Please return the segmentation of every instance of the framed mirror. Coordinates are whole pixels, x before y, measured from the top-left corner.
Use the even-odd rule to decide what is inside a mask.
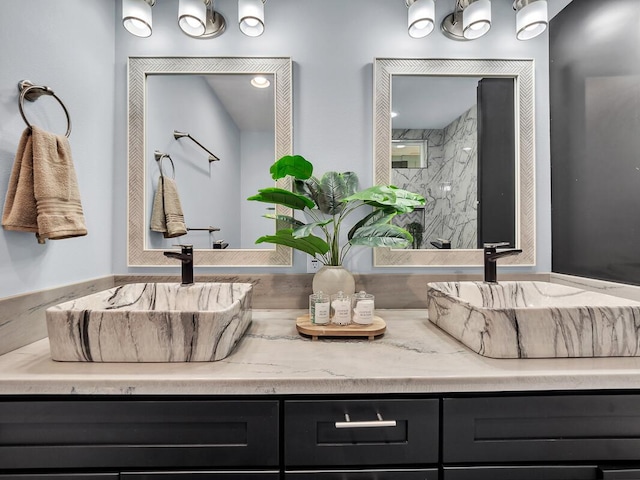
[[[175,265],[175,261],[162,254],[180,244],[194,245],[194,263],[199,266],[292,266],[292,251],[287,247],[254,245],[255,238],[275,231],[275,222],[261,218],[266,213],[289,214],[287,210],[279,206],[267,209],[245,199],[257,189],[270,181],[269,166],[281,156],[292,154],[292,66],[290,58],[190,57],[129,57],[128,66],[128,266],[152,266]],[[174,239],[151,229],[153,203],[161,174],[174,180],[179,196],[187,233]],[[269,85],[263,89],[249,83],[258,75]],[[292,188],[285,180],[276,185],[282,188]]]
[[[524,252],[501,260],[504,265],[535,265],[535,205],[534,62],[530,60],[434,59],[395,59],[383,58],[374,61],[374,184],[392,184],[423,195],[428,200],[424,208],[393,220],[414,234],[413,248],[401,249],[380,248],[374,249],[374,266],[483,266],[482,243],[505,241]]]

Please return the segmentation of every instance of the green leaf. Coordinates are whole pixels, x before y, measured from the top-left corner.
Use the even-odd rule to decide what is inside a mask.
[[[294,192],[307,197],[314,201],[317,206],[318,202],[318,195],[320,187],[319,182],[313,175],[309,178],[304,180],[294,179]]]
[[[293,230],[291,229],[284,229],[276,232],[275,235],[262,236],[256,240],[255,244],[264,243],[272,243],[287,246],[306,253],[312,256],[316,256],[318,254],[323,255],[329,250],[329,246],[323,239],[311,235],[301,238],[294,238],[292,234]]]
[[[312,230],[317,227],[321,227],[329,224],[333,222],[333,219],[331,219],[321,222],[316,222],[308,224],[304,224],[294,229],[293,234],[294,238],[300,238],[305,237],[311,235]]]
[[[360,228],[364,226],[374,225],[379,224],[388,224],[391,220],[391,219],[397,215],[397,211],[392,208],[380,208],[375,210],[356,223],[351,229],[348,234],[347,238],[351,240],[355,232]]]
[[[299,155],[288,156],[283,156],[270,167],[270,172],[273,179],[276,180],[283,178],[290,175],[297,179],[308,179],[313,173],[313,165],[303,157]]]
[[[347,196],[347,184],[342,174],[335,172],[327,172],[322,178],[319,185],[318,200],[317,204],[321,212],[331,215],[335,215],[341,212],[344,207],[342,200]]]
[[[387,205],[394,205],[396,202],[396,196],[394,190],[386,186],[382,186],[376,185],[360,191],[356,192],[343,200],[346,202],[350,202],[356,200],[360,200],[364,202],[373,202],[374,204]]]
[[[255,201],[259,201],[267,203],[274,203],[298,210],[304,210],[304,208],[314,208],[315,206],[314,202],[310,199],[287,190],[275,187],[260,189],[258,194],[250,197],[246,200]]]
[[[348,171],[349,172],[343,172],[342,175],[346,185],[345,196],[349,196],[353,194],[357,191],[359,182],[356,173]]]
[[[295,228],[305,225],[304,223],[298,220],[293,217],[287,215],[273,214],[266,214],[262,217],[275,220],[283,223]]]
[[[394,186],[390,186],[388,187],[394,191],[396,198],[396,203],[394,206],[399,213],[404,213],[411,212],[416,207],[425,205],[426,201],[424,197],[418,194],[402,189],[400,189]]]
[[[412,243],[413,238],[409,232],[397,226],[389,224],[375,224],[377,225],[366,226],[357,230],[350,241],[351,245],[357,245],[373,247],[405,248]]]
[[[360,200],[375,208],[385,208],[392,207],[397,213],[407,213],[412,211],[415,207],[424,205],[426,202],[423,196],[393,186],[377,185],[356,193],[345,199],[345,201]]]

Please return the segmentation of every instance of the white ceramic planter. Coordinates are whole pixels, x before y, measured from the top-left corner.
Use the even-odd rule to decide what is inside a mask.
[[[342,266],[323,266],[314,276],[312,284],[313,292],[316,293],[321,292],[331,295],[337,293],[340,291],[347,295],[351,295],[355,293],[355,280],[352,274]]]

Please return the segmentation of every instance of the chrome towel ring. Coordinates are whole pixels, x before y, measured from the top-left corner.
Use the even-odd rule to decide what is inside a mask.
[[[157,161],[159,168],[160,172],[160,176],[163,177],[165,176],[162,165],[162,161],[165,157],[166,158],[168,159],[171,165],[172,169],[172,178],[175,179],[175,167],[174,163],[172,159],[168,154],[160,152],[161,151],[156,150],[154,153],[155,160]]]
[[[48,87],[35,85],[28,80],[23,80],[18,83],[18,87],[20,91],[19,106],[19,110],[22,117],[29,128],[31,125],[27,119],[24,110],[24,99],[33,102],[42,95],[49,95],[56,99],[63,109],[66,116],[68,126],[65,136],[69,138],[71,131],[71,120],[67,108],[59,97]]]

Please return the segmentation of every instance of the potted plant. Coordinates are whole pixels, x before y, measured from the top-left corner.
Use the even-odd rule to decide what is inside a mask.
[[[404,248],[412,244],[413,236],[406,230],[390,223],[395,215],[413,211],[414,207],[426,204],[423,196],[392,186],[375,186],[357,191],[358,181],[354,172],[326,172],[320,180],[313,176],[313,165],[300,155],[283,156],[271,166],[270,172],[274,181],[289,176],[293,177],[295,191],[274,187],[260,189],[257,194],[248,198],[249,200],[281,205],[304,213],[307,222],[293,216],[272,214],[265,217],[274,219],[287,227],[277,230],[275,234],[257,238],[256,243],[270,243],[284,245],[304,252],[319,260],[324,265],[314,278],[314,293],[321,289],[326,293],[336,290],[321,286],[323,276],[330,275],[329,284],[337,282],[327,271],[333,270],[344,271],[351,277],[351,285],[341,289],[347,293],[353,293],[355,283],[350,273],[342,268],[345,259],[353,246]],[[361,216],[345,235],[341,230],[346,218],[357,213]]]

